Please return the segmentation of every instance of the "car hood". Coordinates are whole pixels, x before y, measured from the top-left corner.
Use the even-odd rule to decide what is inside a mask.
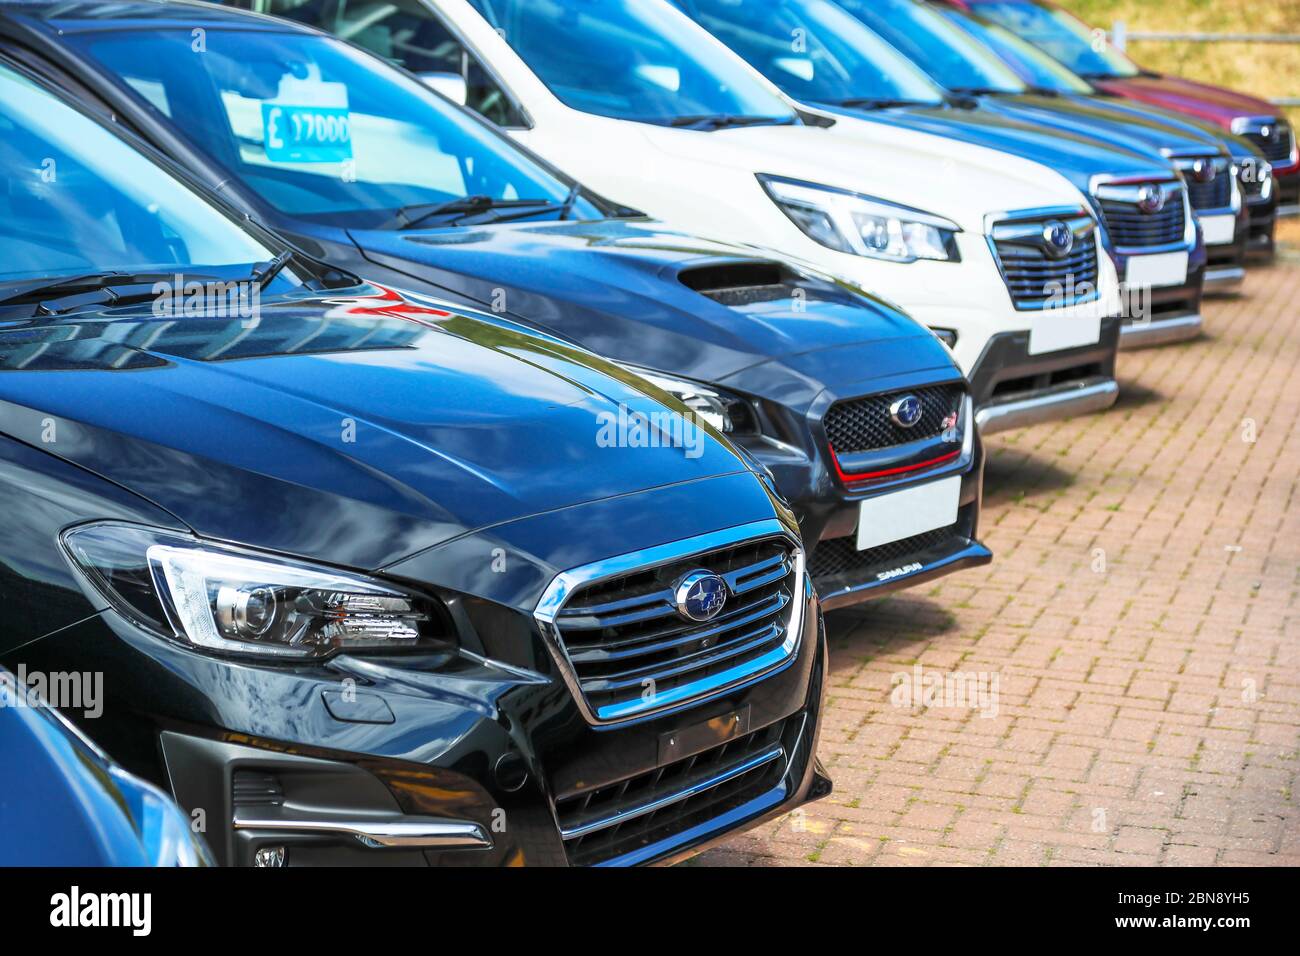
[[[1264,100],[1223,88],[1176,77],[1142,75],[1130,78],[1094,80],[1094,85],[1108,92],[1208,118],[1229,129],[1234,118],[1242,116],[1277,116],[1277,108]]]
[[[1088,192],[1092,176],[1120,173],[1165,178],[1173,172],[1167,163],[1156,154],[1148,152],[1144,154],[1087,135],[1085,130],[1050,126],[1051,117],[1035,117],[1030,111],[988,104],[976,109],[919,106],[856,113],[860,119],[886,126],[899,126],[945,138],[1000,151],[1037,163],[1048,164],[1081,191]]]
[[[1209,144],[1226,148],[1232,157],[1248,158],[1257,157],[1261,155],[1251,142],[1240,135],[1232,133],[1213,122],[1153,104],[1101,94],[1071,96],[1073,101],[1104,109],[1118,120],[1123,121],[1131,117],[1154,120],[1163,126],[1179,129],[1193,136],[1203,136]]]
[[[645,490],[747,471],[745,465],[716,433],[696,431],[677,447],[623,447],[600,438],[602,422],[613,423],[621,407],[651,415],[664,409],[643,391],[649,385],[584,351],[513,325],[372,286],[336,296],[299,295],[262,303],[257,318],[167,317],[123,310],[42,320],[0,332],[0,430],[119,484],[167,510],[200,534],[371,569],[483,526]]]
[[[1058,174],[1044,166],[978,146],[962,144],[925,133],[839,115],[830,127],[807,125],[742,127],[707,133],[638,124],[650,147],[697,162],[733,168],[738,175],[770,174],[856,191],[947,217],[968,231],[982,232],[985,213],[1016,209],[1081,203],[1079,192]]]
[[[425,230],[353,230],[351,235],[365,257],[376,264],[468,296],[489,307],[498,303],[527,322],[608,358],[705,382],[716,382],[759,364],[769,364],[767,398],[782,390],[773,367],[797,369],[801,376],[825,366],[824,387],[842,386],[840,363],[818,359],[837,350],[907,341],[900,372],[950,361],[931,334],[902,313],[814,269],[762,249],[706,240],[674,232],[645,220],[605,220],[588,222],[550,222]]]
[[[1035,95],[985,97],[983,102],[1011,117],[1092,138],[1109,146],[1142,152],[1154,159],[1162,158],[1162,149],[1177,155],[1218,150],[1218,143],[1208,135],[1165,123],[1152,116],[1142,116],[1113,111],[1105,103],[1079,99]]]

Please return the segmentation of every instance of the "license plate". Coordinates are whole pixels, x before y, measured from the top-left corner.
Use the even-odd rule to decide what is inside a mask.
[[[1220,245],[1233,243],[1235,235],[1235,216],[1225,214],[1215,216],[1203,217],[1200,220],[1206,245]]]
[[[1126,262],[1126,285],[1140,287],[1155,287],[1179,285],[1185,283],[1187,276],[1188,252],[1180,252],[1135,256],[1130,257]]]
[[[1095,344],[1099,341],[1101,320],[1099,311],[1094,309],[1088,314],[1053,314],[1050,310],[1037,317],[1030,329],[1029,354],[1034,355],[1087,345]]]
[[[961,476],[953,476],[941,480],[875,497],[861,502],[856,544],[858,550],[864,550],[951,525],[956,523],[960,496]]]
[[[663,765],[720,745],[738,736],[748,733],[750,728],[750,705],[745,705],[741,710],[725,713],[706,722],[660,734],[658,744],[658,765]]]

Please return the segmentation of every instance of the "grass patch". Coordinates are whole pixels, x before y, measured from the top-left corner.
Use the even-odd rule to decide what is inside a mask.
[[[1128,53],[1141,65],[1154,70],[1227,87],[1265,98],[1300,97],[1300,44],[1240,43],[1209,43],[1185,41],[1135,41],[1128,43]],[[1057,0],[1060,4],[1094,27],[1109,29],[1116,20],[1123,20],[1131,31],[1250,33],[1300,33],[1300,0],[1270,0],[1266,2],[1247,2],[1243,0]],[[1292,119],[1300,122],[1300,109],[1289,109]]]

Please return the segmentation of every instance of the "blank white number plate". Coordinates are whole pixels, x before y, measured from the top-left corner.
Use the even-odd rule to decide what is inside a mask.
[[[1186,281],[1188,264],[1188,252],[1178,252],[1136,256],[1132,256],[1126,261],[1126,285],[1144,287],[1156,287],[1180,285]]]
[[[856,544],[860,551],[954,524],[957,520],[962,476],[958,475],[883,495],[861,502]]]

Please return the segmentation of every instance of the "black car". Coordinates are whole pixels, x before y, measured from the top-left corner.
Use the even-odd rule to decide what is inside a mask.
[[[102,674],[103,712],[81,726],[125,768],[169,789],[203,829],[217,861],[228,864],[617,864],[667,861],[829,791],[814,754],[826,664],[825,638],[796,523],[765,475],[677,401],[613,363],[502,318],[364,282],[294,251],[113,130],[28,77],[0,66],[0,490],[8,515],[0,527],[0,660],[13,671]]]
[[[614,360],[675,395],[763,464],[797,514],[824,607],[854,603],[992,559],[976,538],[983,460],[967,385],[947,348],[909,317],[853,288],[771,253],[679,235],[587,192],[518,146],[485,120],[433,93],[425,84],[365,51],[305,25],[207,4],[126,2],[110,4],[38,3],[0,10],[4,50],[136,133],[294,245],[340,268],[397,287],[450,297],[520,321]]]

